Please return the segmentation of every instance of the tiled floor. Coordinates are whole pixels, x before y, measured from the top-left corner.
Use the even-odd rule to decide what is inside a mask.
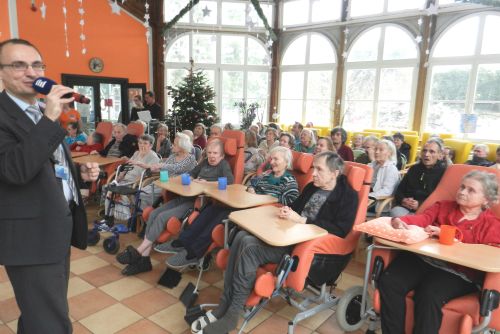
[[[120,272],[123,266],[117,263],[113,256],[105,253],[101,243],[84,251],[73,249],[71,259],[71,275],[68,294],[70,309],[70,316],[73,321],[74,333],[79,334],[87,333],[106,334],[117,333],[166,334],[190,333],[188,326],[184,320],[185,308],[178,298],[189,281],[194,282],[196,278],[196,272],[185,273],[179,285],[173,290],[155,284],[165,268],[166,255],[152,252],[153,271],[132,277],[123,277]],[[246,333],[286,333],[288,320],[292,318],[297,311],[280,299],[275,299],[246,327]],[[0,266],[0,334],[15,333],[19,311],[15,301],[13,292],[4,268]],[[296,328],[295,333],[337,334],[343,332],[337,325],[334,310],[328,310],[300,323]],[[213,267],[203,275],[198,303],[217,303],[223,285],[222,273]],[[360,284],[363,267],[359,262],[352,262],[342,276],[339,286],[339,292],[351,286]],[[131,243],[136,245],[141,242],[134,233],[120,236],[122,246]]]

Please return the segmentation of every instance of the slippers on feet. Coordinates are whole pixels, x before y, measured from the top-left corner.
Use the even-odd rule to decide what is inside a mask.
[[[203,334],[203,328],[204,328],[209,324],[219,320],[213,315],[211,310],[208,310],[205,315],[200,317],[191,324],[191,332],[194,334]]]

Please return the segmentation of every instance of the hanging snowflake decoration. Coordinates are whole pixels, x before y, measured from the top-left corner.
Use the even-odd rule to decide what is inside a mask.
[[[81,53],[85,55],[87,53],[86,44],[85,46],[86,36],[84,30],[85,23],[85,19],[84,17],[85,11],[83,5],[83,1],[85,0],[78,0],[79,4],[78,12],[80,16],[80,22],[79,20],[80,26],[80,30],[81,49]]]

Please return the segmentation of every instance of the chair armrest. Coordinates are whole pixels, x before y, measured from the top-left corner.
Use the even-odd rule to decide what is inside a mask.
[[[486,289],[482,291],[480,303],[480,315],[483,317],[487,316],[490,312],[498,308],[499,304],[500,295],[499,291]]]
[[[247,185],[247,184],[250,180],[250,179],[256,175],[256,172],[252,172],[247,174],[246,174],[243,179],[242,183],[243,185]]]
[[[394,197],[392,196],[380,196],[382,197],[378,197],[377,200],[379,202],[376,208],[376,216],[377,218],[381,217],[382,213],[387,206],[388,205],[390,205],[394,199]]]
[[[359,232],[351,231],[351,233],[344,239],[331,234],[301,243],[295,246],[291,256],[298,257],[299,261],[298,262],[297,269],[288,276],[287,282],[287,286],[294,288],[297,291],[302,291],[307,277],[315,254],[328,254],[345,255],[351,253],[357,243],[359,236]]]
[[[483,290],[493,290],[500,291],[500,273],[486,273],[485,279],[483,285]],[[492,316],[490,322],[489,327],[494,328],[500,328],[500,309],[496,308],[492,313]]]

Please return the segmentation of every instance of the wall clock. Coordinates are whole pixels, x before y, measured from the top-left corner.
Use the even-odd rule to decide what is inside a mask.
[[[97,73],[102,72],[104,65],[103,60],[97,57],[94,57],[90,59],[89,63],[89,67],[92,72]]]

